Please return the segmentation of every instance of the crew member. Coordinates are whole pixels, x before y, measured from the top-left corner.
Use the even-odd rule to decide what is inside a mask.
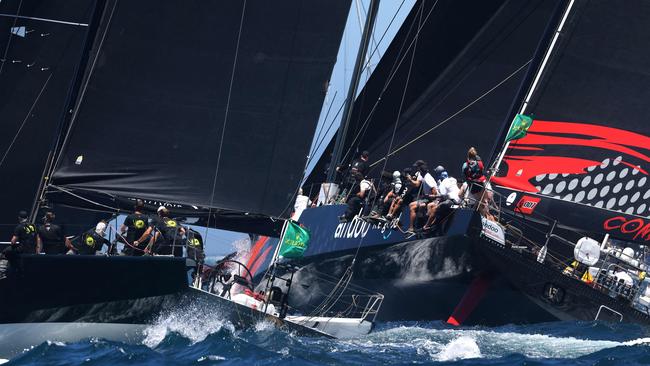
[[[420,190],[417,200],[409,204],[410,214],[410,223],[408,231],[413,232],[418,210],[427,207],[428,204],[434,202],[437,195],[437,184],[435,180],[428,170],[428,167],[425,161],[421,160],[417,160],[413,165],[416,172],[415,177],[408,177],[412,185]]]
[[[144,250],[147,246],[150,234],[151,234],[151,225],[149,225],[149,217],[144,212],[144,201],[137,199],[134,208],[134,212],[126,217],[120,229],[122,236],[122,240],[125,244],[122,252],[126,255],[136,256],[140,256],[144,254]]]
[[[52,212],[47,212],[43,218],[44,224],[38,227],[37,234],[37,246],[46,254],[51,255],[66,254],[67,250],[73,252],[74,248],[71,242],[65,235],[63,230],[60,226],[53,223],[56,215]]]
[[[340,216],[339,221],[346,222],[350,220],[359,213],[363,204],[364,200],[368,198],[373,188],[372,183],[364,178],[359,172],[354,172],[353,175],[355,182],[350,193],[350,197],[347,202],[348,207],[344,215]]]
[[[454,177],[450,177],[444,167],[438,166],[434,171],[434,175],[438,185],[438,190],[439,198],[437,202],[432,202],[427,205],[428,217],[427,223],[424,227],[425,231],[429,228],[440,219],[446,218],[451,212],[452,206],[460,203],[460,190],[457,181]]]
[[[197,231],[190,228],[188,231],[187,240],[187,257],[195,260],[199,263],[203,263],[205,257],[203,240],[201,234]]]
[[[94,255],[101,250],[105,244],[110,251],[111,245],[110,241],[105,238],[106,222],[102,220],[97,224],[95,228],[87,231],[81,235],[76,247],[78,254],[83,255]]]
[[[484,173],[484,166],[482,161],[475,148],[471,146],[468,151],[466,160],[462,167],[463,174],[468,185],[468,192],[473,201],[478,202],[478,210],[485,218],[493,219],[493,217],[489,211],[489,205],[492,200],[492,193]]]
[[[37,254],[40,252],[38,247],[37,230],[36,226],[28,222],[28,213],[25,211],[19,211],[18,218],[19,224],[15,227],[13,235],[11,239],[11,250],[17,253],[32,254]]]
[[[158,218],[155,220],[153,225],[155,230],[150,242],[149,246],[154,254],[163,255],[173,255],[178,257],[182,257],[183,249],[183,244],[182,240],[186,230],[175,220],[169,217],[169,211],[165,206],[160,206],[158,210]]]
[[[401,193],[395,197],[390,206],[386,219],[390,221],[395,217],[399,216],[398,212],[401,208],[403,204],[409,205],[414,200],[418,190],[419,189],[412,184],[414,180],[412,179],[413,171],[411,167],[403,168],[401,175],[404,179],[402,181],[402,186]]]
[[[358,184],[355,177],[356,173],[360,173],[364,178],[368,174],[369,168],[368,160],[369,158],[369,152],[364,150],[359,157],[355,159],[345,168],[341,167],[337,167],[336,171],[343,174],[342,193],[346,190],[350,189],[356,184]]]

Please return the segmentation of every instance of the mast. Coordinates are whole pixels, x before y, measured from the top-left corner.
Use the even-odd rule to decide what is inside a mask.
[[[378,10],[380,0],[371,0],[368,15],[364,27],[353,71],[351,83],[348,89],[348,94],[346,99],[341,121],[341,125],[337,134],[331,162],[328,171],[327,182],[333,182],[336,174],[336,167],[340,162],[341,157],[343,150],[343,146],[351,118],[353,102],[357,91],[362,71],[364,67],[366,56]]]
[[[30,222],[34,222],[40,208],[45,199],[45,194],[49,184],[58,157],[63,147],[63,139],[70,125],[70,120],[76,107],[77,97],[81,88],[82,80],[86,72],[86,68],[95,40],[96,35],[107,6],[109,0],[98,0],[96,4],[89,22],[89,30],[86,35],[84,42],[84,48],[78,65],[76,66],[74,79],[71,82],[71,86],[67,96],[66,108],[59,121],[57,132],[52,141],[51,146],[40,181],[30,213]]]
[[[492,170],[490,177],[498,172],[499,166],[509,145],[509,142],[502,144],[500,150],[497,149],[501,141],[503,141],[511,125],[513,119],[516,114],[522,114],[526,111],[529,101],[533,94],[550,57],[555,47],[556,43],[575,1],[571,0],[566,7],[564,12],[561,12],[563,1],[558,2],[556,9],[547,26],[544,37],[540,41],[534,56],[528,69],[527,74],[521,82],[519,91],[513,102],[510,110],[507,115],[498,138],[490,155],[490,158],[493,162],[491,166]],[[540,63],[543,46],[549,44],[544,56]],[[561,14],[561,20],[554,33],[551,31],[556,23]],[[536,64],[540,65],[537,71],[533,72]],[[492,159],[498,151],[498,156],[494,161]],[[531,85],[527,91],[526,87],[527,85]],[[548,42],[552,38],[550,45]],[[522,99],[523,104],[519,104]]]

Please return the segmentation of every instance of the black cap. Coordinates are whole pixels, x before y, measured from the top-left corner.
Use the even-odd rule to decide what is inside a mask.
[[[19,210],[18,217],[21,219],[26,219],[30,216],[28,214],[25,210],[21,210],[20,212]]]
[[[367,150],[363,150],[365,151],[362,151],[361,156],[366,157],[366,159],[369,155],[369,152]]]

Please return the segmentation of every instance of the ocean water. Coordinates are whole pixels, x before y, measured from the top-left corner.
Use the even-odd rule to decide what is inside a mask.
[[[372,334],[359,338],[338,340],[304,337],[278,330],[268,323],[260,322],[254,329],[236,330],[230,323],[219,319],[218,314],[206,315],[197,322],[188,321],[186,317],[169,314],[146,328],[144,340],[138,344],[128,344],[97,339],[89,339],[73,343],[45,342],[8,361],[4,365],[210,365],[212,364],[309,365],[426,364],[441,365],[623,365],[650,364],[650,331],[637,325],[584,322],[557,322],[534,325],[512,325],[493,328],[477,327],[452,327],[440,322],[412,323],[379,323]]]

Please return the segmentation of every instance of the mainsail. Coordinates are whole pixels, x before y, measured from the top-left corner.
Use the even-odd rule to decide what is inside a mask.
[[[2,134],[0,138],[0,189],[3,193],[3,206],[0,212],[0,240],[8,240],[11,236],[19,210],[31,210],[37,197],[39,185],[54,148],[74,85],[76,72],[82,62],[86,40],[93,30],[90,24],[96,15],[96,1],[82,0],[6,0],[0,2],[0,120],[2,124]],[[60,211],[58,216],[69,216]]]
[[[251,0],[239,2],[170,0],[166,1],[108,1],[93,49],[94,58],[88,64],[64,147],[58,159],[50,191],[66,192],[82,197],[100,195],[112,197],[132,197],[280,217],[288,216],[293,197],[301,180],[306,157],[341,37],[350,1],[285,1],[271,4],[262,0]]]
[[[458,175],[468,147],[474,145],[487,154],[491,148],[522,80],[526,74],[539,42],[556,5],[557,1],[418,1],[356,101],[346,142],[347,155],[344,160],[350,161],[362,150],[370,150],[370,162],[375,164],[373,174],[378,174],[391,144],[388,169],[401,169],[419,159],[446,166],[452,175]],[[320,183],[329,160],[330,146],[314,169],[309,182]]]
[[[535,117],[526,137],[511,142],[506,152],[497,177],[493,181],[507,188],[508,204],[516,211],[526,214],[538,213],[557,218],[565,226],[601,233],[607,232],[616,237],[638,241],[650,241],[650,223],[648,219],[650,191],[650,126],[647,122],[650,78],[650,52],[647,47],[650,41],[650,3],[634,0],[622,2],[600,1],[571,1],[565,21],[530,99],[524,112]]]

